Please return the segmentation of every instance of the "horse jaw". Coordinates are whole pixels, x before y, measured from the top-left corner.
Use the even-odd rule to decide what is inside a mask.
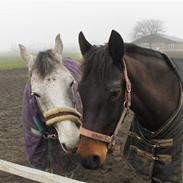
[[[69,121],[61,121],[63,122],[59,122],[55,124],[55,128],[56,128],[58,134],[58,138],[62,147],[62,148],[65,152],[69,152],[74,151],[76,150],[79,143],[79,138],[80,134],[79,129],[73,122]]]

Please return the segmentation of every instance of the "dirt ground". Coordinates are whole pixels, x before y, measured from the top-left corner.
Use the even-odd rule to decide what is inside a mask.
[[[26,82],[27,76],[27,69],[15,69],[17,70],[0,71],[0,159],[6,160],[17,163],[23,165],[28,166],[28,163],[24,147],[23,134],[23,130],[21,122],[22,98],[23,94],[23,90]],[[118,143],[117,149],[112,155],[108,155],[108,158],[105,164],[101,169],[97,170],[86,170],[80,166],[75,172],[73,178],[78,180],[85,181],[91,183],[145,183],[135,172],[122,157],[122,153],[125,137],[120,132],[120,139]],[[19,177],[2,172],[0,172],[0,183],[32,183],[35,181],[30,181]],[[129,126],[129,121],[128,119],[122,132],[126,130],[127,126]],[[119,151],[119,146],[121,148]]]

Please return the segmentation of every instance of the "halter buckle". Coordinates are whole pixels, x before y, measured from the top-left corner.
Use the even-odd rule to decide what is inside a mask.
[[[108,150],[112,152],[113,150],[114,145],[115,147],[116,141],[116,135],[112,135],[111,137],[111,141],[108,145]]]
[[[56,135],[55,133],[51,134],[48,132],[47,132],[43,134],[43,138],[47,140],[49,139],[53,139],[54,140],[58,139],[57,133]]]

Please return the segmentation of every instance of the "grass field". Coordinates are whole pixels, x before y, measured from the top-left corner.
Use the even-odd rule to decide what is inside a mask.
[[[0,70],[13,69],[26,67],[26,64],[25,63],[19,55],[4,54],[0,54]],[[74,59],[79,60],[81,59],[81,56],[79,52],[65,52],[64,55],[64,57],[70,57]],[[171,57],[178,58],[183,58],[183,53],[181,52],[177,52],[173,51],[175,52],[167,52],[167,55]]]
[[[13,69],[25,67],[25,63],[23,61],[19,56],[7,55],[0,55],[0,69],[2,70],[9,69]]]
[[[25,63],[20,56],[16,55],[18,56],[5,54],[3,55],[4,54],[0,55],[0,70],[13,69],[26,67],[26,64]],[[64,55],[64,57],[70,57],[75,59],[78,60],[80,59],[80,54],[78,53],[72,53],[68,52],[67,54],[67,51]]]

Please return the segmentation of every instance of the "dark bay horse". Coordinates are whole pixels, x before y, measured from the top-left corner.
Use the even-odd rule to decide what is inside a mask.
[[[79,43],[81,52],[84,60],[83,71],[83,75],[79,85],[79,90],[83,106],[83,125],[81,128],[81,137],[78,152],[80,156],[81,162],[84,167],[90,169],[96,169],[100,167],[106,158],[109,143],[111,146],[111,141],[119,120],[123,111],[128,107],[135,112],[135,117],[132,123],[124,152],[126,157],[136,170],[139,173],[153,182],[165,182],[169,183],[176,182],[181,182],[181,161],[183,133],[182,80],[181,71],[179,66],[183,66],[180,60],[173,62],[169,60],[167,56],[159,52],[139,47],[132,44],[124,43],[122,37],[116,31],[112,31],[109,39],[108,44],[100,46],[92,45],[87,41],[82,32],[79,35]]]

